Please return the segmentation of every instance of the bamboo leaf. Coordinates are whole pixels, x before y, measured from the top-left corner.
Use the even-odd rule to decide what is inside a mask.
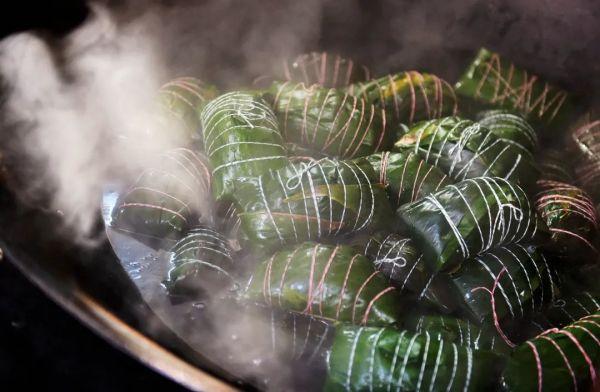
[[[464,260],[486,252],[495,247],[510,243],[543,242],[547,240],[549,233],[545,223],[539,219],[523,190],[518,186],[500,178],[480,177],[459,182],[455,185],[449,185],[419,201],[407,204],[399,208],[398,213],[402,227],[406,228],[417,245],[422,251],[426,265],[431,272],[456,270]]]
[[[437,118],[457,113],[457,100],[452,86],[442,79],[434,75],[412,71],[407,71],[357,84],[348,87],[347,91],[351,94],[363,98],[368,102],[372,103],[384,109],[393,122],[410,125],[418,121]]]
[[[176,243],[171,250],[172,254],[171,261],[172,266],[164,283],[171,295],[193,296],[204,296],[213,295],[224,288],[231,288],[235,281],[233,273],[234,263],[227,239],[220,233],[207,227],[196,227],[189,231],[186,236]]]
[[[385,391],[389,390],[414,391],[447,391],[452,390],[469,391],[490,390],[494,384],[496,375],[503,362],[500,357],[488,351],[476,350],[442,339],[437,339],[427,332],[417,333],[386,328],[343,326],[337,329],[328,365],[328,374],[325,386],[325,391]]]
[[[482,48],[455,86],[457,94],[502,108],[519,111],[529,120],[533,120],[540,124],[551,125],[557,129],[564,125],[571,117],[574,111],[574,104],[568,93],[548,83],[536,76],[504,59],[496,53]]]
[[[119,198],[113,211],[111,226],[135,233],[158,238],[180,238],[191,224],[192,217],[208,213],[202,206],[211,204],[210,191],[210,172],[202,158],[190,150],[184,149],[174,149],[160,155],[153,166],[143,171],[132,186]],[[210,220],[210,216],[202,217]]]
[[[514,352],[502,376],[502,387],[508,391],[537,391],[592,390],[597,388],[596,370],[600,364],[600,314],[596,313],[585,317],[561,329],[556,329],[547,331],[519,346]]]
[[[213,168],[213,193],[217,201],[232,196],[232,188],[234,179],[243,176],[255,176],[263,174],[269,170],[281,168],[287,164],[286,153],[281,136],[277,120],[271,108],[259,95],[241,92],[230,92],[211,101],[205,106],[200,115],[205,150]]]
[[[594,258],[598,256],[599,220],[598,215],[592,200],[586,192],[575,186],[555,181],[539,180],[537,184],[539,191],[535,197],[535,205],[538,212],[545,221],[551,231],[553,243],[552,250],[563,257],[567,257],[574,263],[594,263]]]
[[[397,321],[402,309],[400,299],[397,293],[373,267],[369,261],[350,247],[340,245],[336,246],[324,245],[311,242],[306,242],[289,249],[278,252],[260,264],[251,279],[247,289],[243,296],[246,300],[329,319],[367,325],[389,325]]]
[[[415,201],[434,192],[454,181],[436,167],[424,161],[419,155],[412,152],[404,152],[396,153],[384,152],[365,157],[372,165],[375,173],[379,175],[379,182],[385,186],[388,196],[395,207]]]
[[[295,143],[310,149],[318,151],[330,157],[351,158],[357,156],[362,156],[391,146],[392,137],[386,123],[385,112],[379,108],[364,100],[332,89],[327,89],[314,85],[307,87],[303,84],[287,83],[274,83],[269,90],[274,99],[272,104],[281,126],[283,138],[288,142]]]
[[[443,172],[456,180],[461,180],[482,176],[495,176],[504,178],[517,183],[527,190],[532,189],[539,174],[531,152],[524,146],[513,141],[508,142],[500,138],[481,124],[456,117],[446,117],[446,118],[419,123],[412,127],[408,131],[394,146],[400,151],[413,152],[419,155],[424,161],[440,168]]]
[[[240,206],[241,227],[245,235],[245,242],[251,249],[266,254],[285,244],[302,242],[306,240],[327,238],[346,233],[371,230],[388,227],[392,214],[384,190],[375,183],[373,170],[365,160],[343,161],[325,159],[294,163],[280,170],[255,178],[240,178],[236,180],[236,199]]]

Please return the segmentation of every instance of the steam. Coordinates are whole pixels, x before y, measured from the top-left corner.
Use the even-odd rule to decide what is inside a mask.
[[[318,21],[320,10],[315,1],[291,2],[271,8],[259,7],[251,2],[218,1],[184,6],[146,6],[140,15],[138,6],[120,9],[112,15],[106,8],[93,4],[90,19],[60,42],[51,44],[33,33],[25,33],[9,37],[0,43],[0,74],[7,87],[2,121],[15,131],[10,144],[3,142],[19,159],[18,167],[23,165],[19,195],[34,205],[44,206],[63,215],[65,228],[70,237],[81,243],[93,244],[102,189],[107,184],[135,174],[153,154],[177,145],[176,132],[156,124],[156,91],[163,83],[177,76],[196,76],[208,82],[219,81],[222,87],[243,86],[254,75],[267,72],[276,64],[275,59],[301,51],[309,44],[315,44],[319,36]],[[298,18],[294,24],[289,24],[291,16]],[[206,25],[202,21],[216,21]]]
[[[63,66],[58,64],[56,52],[44,41],[30,32],[13,36],[0,43],[0,71],[8,86],[8,95],[4,113],[5,121],[17,128],[15,145],[21,157],[20,164],[39,163],[32,177],[28,178],[22,195],[40,203],[37,195],[50,193],[49,207],[63,214],[65,226],[79,242],[89,243],[97,217],[99,199],[103,186],[114,179],[115,173],[130,173],[141,165],[148,152],[159,151],[174,144],[168,132],[156,132],[153,121],[154,97],[163,77],[164,69],[151,42],[134,26],[117,27],[105,10],[96,7],[92,18],[63,42]]]

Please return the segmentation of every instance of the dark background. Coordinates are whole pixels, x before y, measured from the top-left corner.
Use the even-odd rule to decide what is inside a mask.
[[[50,300],[7,261],[0,262],[0,378],[3,388],[30,390],[89,391],[134,391],[150,388],[161,391],[184,391],[178,385],[148,369],[135,360],[115,349],[88,329]]]

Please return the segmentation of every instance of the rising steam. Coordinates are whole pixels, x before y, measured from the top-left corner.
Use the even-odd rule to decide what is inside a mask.
[[[62,59],[58,59],[54,50],[43,40],[33,34],[25,33],[10,37],[0,43],[0,71],[8,89],[4,120],[17,128],[12,146],[18,149],[23,159],[22,165],[38,162],[34,176],[27,179],[24,196],[38,202],[37,195],[50,193],[49,208],[63,212],[66,226],[82,241],[88,241],[96,220],[102,186],[113,179],[115,173],[129,173],[141,164],[146,151],[158,151],[173,144],[167,132],[153,132],[153,98],[163,76],[163,70],[152,44],[140,30],[127,26],[118,29],[104,9],[96,8],[93,17],[83,26],[65,39]]]
[[[92,4],[92,14],[84,24],[61,41],[51,43],[32,33],[14,35],[0,42],[0,75],[5,85],[5,104],[3,110],[3,125],[15,130],[9,144],[5,139],[2,144],[20,157],[19,165],[24,165],[20,195],[34,204],[42,205],[41,195],[47,198],[47,207],[64,215],[65,228],[81,242],[90,242],[97,221],[102,188],[108,183],[136,172],[155,151],[163,151],[177,144],[173,130],[158,129],[156,122],[156,93],[161,84],[172,78],[185,75],[196,76],[210,82],[220,81],[223,87],[241,86],[253,76],[265,72],[274,66],[274,59],[302,51],[308,42],[314,44],[319,37],[318,20],[320,10],[315,1],[285,2],[269,9],[245,2],[221,1],[176,7],[147,6],[141,15],[138,7],[123,8],[112,14],[105,8]],[[201,21],[220,19],[224,22],[205,24]],[[296,22],[290,26],[291,15]]]

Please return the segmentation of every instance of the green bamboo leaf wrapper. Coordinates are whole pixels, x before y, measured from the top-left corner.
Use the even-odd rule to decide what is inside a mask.
[[[546,126],[551,125],[557,129],[564,125],[575,113],[574,104],[568,93],[544,81],[522,68],[516,66],[497,54],[482,47],[463,75],[455,85],[455,89],[457,94],[488,104],[507,109],[516,110],[523,114],[527,119]]]
[[[352,83],[370,80],[370,71],[366,66],[356,63],[350,59],[342,57],[336,54],[325,52],[311,52],[302,54],[291,60],[284,61],[280,78],[287,81],[300,82],[308,86],[315,84],[329,88],[340,88],[345,87]]]
[[[356,236],[353,241],[353,245],[373,262],[373,264],[403,296],[408,297],[423,307],[427,307],[446,312],[454,309],[455,305],[446,294],[446,290],[441,287],[442,282],[426,270],[421,253],[411,239],[395,233],[377,232],[371,235]]]
[[[178,295],[210,295],[225,288],[232,288],[235,282],[233,274],[234,264],[231,251],[226,238],[218,232],[207,227],[195,227],[173,246],[171,260],[172,267],[168,272],[167,278],[164,283],[171,294]]]
[[[536,158],[541,174],[540,180],[556,181],[569,184],[575,184],[575,175],[568,155],[563,151],[557,149],[545,148]]]
[[[181,148],[172,150],[158,156],[155,164],[142,172],[135,182],[118,200],[112,214],[111,226],[136,233],[157,238],[178,238],[183,235],[201,213],[203,205],[211,203],[210,190],[210,173],[209,169],[200,156],[190,150]],[[209,216],[201,217],[210,220]]]
[[[427,332],[421,334],[389,328],[342,326],[337,329],[332,350],[329,359],[328,374],[324,391],[456,391],[468,391],[491,390],[502,361],[498,356],[488,351],[476,350],[441,339],[437,339]]]
[[[578,158],[576,162],[575,171],[577,183],[590,194],[597,204],[600,200],[600,120],[587,122],[573,131],[571,137],[574,143]]]
[[[368,238],[365,244],[361,246],[363,252],[367,257],[373,261],[374,266],[396,286],[402,291],[405,286],[412,287],[414,291],[419,291],[425,286],[427,278],[418,276],[421,272],[417,266],[421,257],[421,253],[414,245],[411,239],[403,237],[399,234],[378,232]],[[413,282],[419,279],[419,283]]]
[[[245,176],[257,176],[265,173],[269,170],[281,168],[287,164],[286,153],[281,136],[277,120],[272,110],[262,97],[256,94],[241,92],[232,92],[220,96],[207,104],[200,115],[202,127],[204,147],[213,168],[213,194],[217,200],[232,196],[232,184],[235,178]]]
[[[536,132],[530,124],[519,114],[505,110],[488,110],[477,113],[477,122],[489,130],[501,140],[508,143],[517,145],[520,149],[524,149],[533,152],[537,149],[538,143],[538,138]]]
[[[501,379],[503,390],[516,392],[527,391],[570,391],[575,390],[586,391],[598,386],[596,371],[600,365],[600,314],[596,313],[585,317],[561,329],[550,330],[530,340],[516,348],[509,361]]]
[[[536,323],[539,329],[538,334],[546,330],[552,328],[561,328],[582,318],[600,312],[600,297],[597,293],[586,291],[582,291],[575,294],[560,297],[555,300],[544,312],[540,314]]]
[[[206,103],[218,95],[217,89],[213,86],[204,83],[198,79],[191,77],[181,77],[172,80],[164,84],[159,90],[158,95],[158,99],[164,115],[170,120],[178,123],[184,130],[186,140],[201,139],[199,114]]]
[[[538,212],[545,221],[552,233],[553,249],[559,254],[571,258],[572,262],[580,264],[593,263],[598,255],[598,236],[599,222],[598,215],[593,202],[589,195],[584,190],[569,184],[553,181],[539,180],[538,184],[539,192],[535,198],[535,205]]]
[[[312,242],[306,242],[289,249],[278,252],[260,264],[251,279],[247,289],[243,296],[245,300],[262,303],[272,306],[329,319],[367,325],[389,325],[397,322],[399,316],[402,312],[402,303],[397,293],[375,269],[370,261],[350,247],[341,245],[335,246],[325,245]]]
[[[269,90],[273,97],[273,107],[279,121],[283,138],[288,142],[296,143],[332,157],[349,158],[366,155],[391,146],[392,137],[386,123],[386,115],[385,111],[362,99],[344,93],[334,89],[328,89],[313,85],[308,87],[301,83],[297,83],[274,83]]]
[[[525,193],[519,186],[501,178],[493,177],[481,177],[462,181],[454,185],[449,185],[437,192],[426,196],[422,200],[404,205],[397,210],[401,226],[406,229],[423,253],[425,262],[429,270],[435,272],[442,270],[447,271],[456,270],[464,260],[482,253],[495,247],[510,243],[543,242],[547,240],[549,235],[547,226],[536,214]]]
[[[291,161],[297,160],[308,159],[312,158],[315,159],[319,159],[328,158],[328,155],[321,151],[305,147],[296,143],[285,143],[285,147],[287,151],[288,156]]]
[[[369,231],[389,227],[393,214],[386,197],[384,189],[375,183],[375,175],[367,160],[341,161],[327,159],[293,163],[278,171],[272,171],[265,175],[253,178],[239,178],[236,182],[236,198],[240,206],[241,227],[245,236],[244,243],[255,251],[267,253],[285,244],[302,242],[306,240],[325,238],[341,234],[359,231]]]
[[[365,157],[372,165],[375,173],[379,175],[379,182],[385,185],[386,191],[393,206],[398,207],[404,204],[415,201],[431,193],[433,193],[445,186],[455,182],[445,174],[438,168],[428,163],[417,154],[413,152],[382,152]]]
[[[504,354],[510,352],[510,348],[506,345],[494,330],[487,326],[480,326],[468,320],[450,316],[440,315],[421,315],[407,318],[403,323],[403,327],[421,334],[428,332],[432,337],[437,339],[455,343],[462,346],[469,347],[474,350],[486,350]]]
[[[464,262],[459,270],[451,275],[451,281],[459,296],[463,299],[462,308],[473,319],[480,323],[486,320],[491,321],[494,312],[500,322],[507,317],[511,320],[520,320],[543,309],[554,301],[558,295],[558,288],[554,273],[545,257],[536,247],[517,244],[510,244],[498,247]],[[494,292],[495,308],[492,308],[490,293],[480,288],[485,288]],[[497,288],[493,288],[497,280]]]
[[[407,71],[357,84],[351,86],[346,90],[351,94],[364,98],[368,102],[373,103],[384,109],[395,125],[400,123],[409,125],[418,121],[437,118],[457,114],[457,100],[452,86],[435,75],[413,71]]]
[[[409,130],[394,146],[400,151],[411,151],[421,156],[426,162],[436,166],[451,177],[458,180],[482,176],[493,176],[505,178],[517,183],[527,190],[532,189],[539,175],[532,153],[527,149],[517,144],[504,141],[479,123],[455,117],[446,118],[418,123]]]

